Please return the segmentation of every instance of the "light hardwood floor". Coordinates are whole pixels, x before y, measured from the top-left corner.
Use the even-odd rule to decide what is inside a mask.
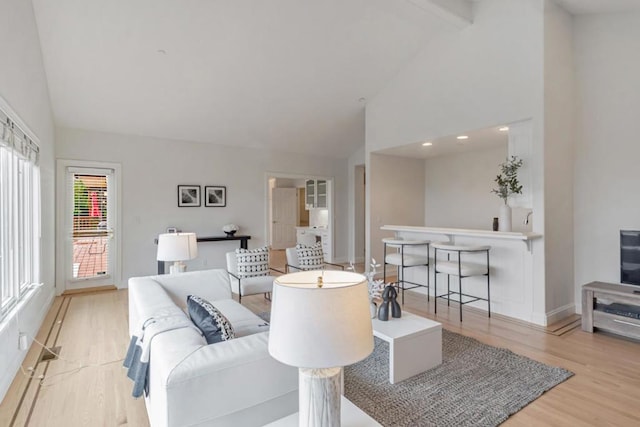
[[[131,398],[132,384],[121,365],[128,342],[127,331],[127,293],[123,290],[84,295],[80,294],[57,298],[37,338],[48,345],[61,346],[61,356],[66,359],[35,363],[40,351],[34,345],[23,366],[35,366],[36,375],[45,375],[41,386],[36,379],[28,380],[19,373],[7,397],[0,407],[0,426],[114,426],[119,425],[148,426],[143,400]],[[457,307],[446,308],[446,304],[439,304],[437,318],[433,314],[433,299],[427,307],[426,297],[408,292],[404,309],[439,321],[449,330],[469,336],[491,345],[508,348],[517,353],[548,364],[563,367],[574,372],[575,376],[546,393],[509,419],[505,426],[584,426],[640,426],[640,344],[600,333],[591,334],[583,332],[575,324],[546,330],[497,316],[488,319],[484,313],[465,308],[464,323],[459,323]],[[255,312],[268,311],[271,304],[260,295],[243,298],[243,304]],[[65,360],[73,360],[89,366],[78,370],[78,365]]]

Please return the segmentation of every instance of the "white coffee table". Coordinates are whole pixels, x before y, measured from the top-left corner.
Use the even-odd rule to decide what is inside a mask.
[[[343,396],[341,398],[341,427],[381,427],[381,425],[350,401]],[[288,416],[275,421],[264,426],[265,427],[298,427],[298,414],[297,412]]]
[[[439,365],[442,363],[442,325],[437,322],[403,311],[401,318],[394,318],[390,317],[388,321],[381,321],[376,318],[372,319],[374,335],[389,343],[389,382],[394,384]]]

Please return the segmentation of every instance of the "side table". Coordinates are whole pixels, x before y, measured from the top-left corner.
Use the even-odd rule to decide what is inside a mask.
[[[593,282],[582,286],[582,331],[593,332],[594,328],[601,329],[613,333],[638,340],[640,336],[640,303],[640,287],[631,285],[597,282]]]
[[[401,318],[391,318],[387,321],[381,321],[376,318],[372,319],[374,336],[380,338],[389,343],[389,383],[394,384],[442,364],[442,324],[404,311]]]

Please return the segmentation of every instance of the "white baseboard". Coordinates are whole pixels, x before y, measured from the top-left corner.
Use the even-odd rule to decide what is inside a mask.
[[[546,313],[546,322],[545,326],[550,325],[559,321],[576,313],[576,303],[571,303],[564,306],[558,308],[550,312]]]

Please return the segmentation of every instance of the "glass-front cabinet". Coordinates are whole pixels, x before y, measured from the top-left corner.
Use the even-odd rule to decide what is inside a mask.
[[[326,180],[316,180],[316,203],[315,207],[320,208],[327,208],[327,184]]]
[[[305,205],[307,210],[315,207],[315,201],[316,189],[315,180],[306,180],[305,185],[305,190],[306,194],[305,199],[306,197]]]
[[[306,196],[305,204],[307,210],[313,208],[327,208],[327,180],[306,180],[305,184]]]

